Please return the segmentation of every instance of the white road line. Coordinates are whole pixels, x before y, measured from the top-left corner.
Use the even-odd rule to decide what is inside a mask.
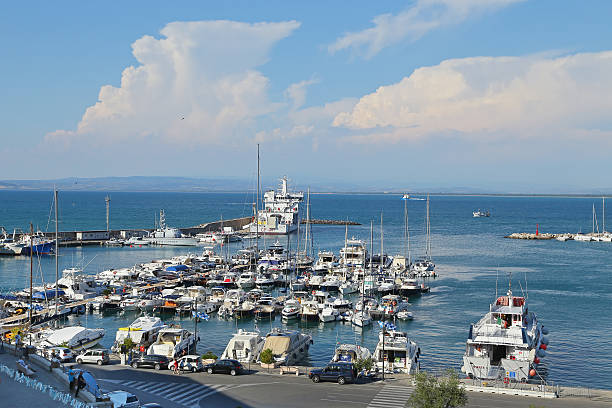
[[[232,385],[226,385],[228,386],[221,387],[217,389],[211,391],[205,394],[200,396],[196,399],[192,400],[192,406],[194,406],[199,403],[199,401],[207,397],[216,393],[224,391],[232,387],[230,386]]]
[[[173,401],[180,395],[188,392],[188,390],[193,390],[197,388],[202,386],[202,384],[197,383],[191,385],[187,387],[179,387],[179,389],[171,393],[165,395],[164,399],[165,398],[170,400]]]
[[[150,391],[158,392],[162,390],[170,387],[174,385],[172,384],[166,384],[159,382],[154,382],[140,388],[141,391],[146,391],[144,392],[153,393]]]
[[[181,389],[181,384],[173,383],[173,385],[165,390],[161,392],[158,392],[157,395],[159,395],[165,398],[169,397],[168,396],[180,391]]]
[[[179,403],[183,400],[187,400],[191,399],[196,398],[197,395],[206,393],[212,390],[220,387],[216,386],[212,387],[214,386],[201,385],[201,387],[197,388],[185,393],[185,394],[180,396],[180,397],[172,400],[175,402],[179,402]]]

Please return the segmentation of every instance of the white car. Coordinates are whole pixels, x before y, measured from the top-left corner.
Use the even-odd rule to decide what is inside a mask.
[[[186,355],[178,359],[178,366],[181,371],[187,371],[196,372],[203,371],[204,367],[202,362],[200,356],[196,355]],[[174,360],[168,364],[168,370],[174,370]]]
[[[94,363],[100,365],[106,364],[110,362],[109,351],[105,349],[90,349],[85,351],[76,357],[75,360],[78,364],[89,363]]]
[[[110,399],[113,404],[114,408],[140,408],[140,403],[137,397],[129,392],[123,391],[117,390],[119,391],[113,391],[106,394]]]
[[[57,359],[58,359],[62,362],[64,362],[69,361],[73,359],[74,355],[71,349],[64,347],[52,347],[45,350],[47,357],[50,358],[53,353],[54,352]]]

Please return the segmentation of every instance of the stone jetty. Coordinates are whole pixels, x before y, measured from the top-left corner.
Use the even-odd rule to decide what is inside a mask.
[[[302,219],[301,224],[308,224],[330,225],[361,225],[360,223],[352,221],[344,220],[331,220],[313,219],[309,220]]]

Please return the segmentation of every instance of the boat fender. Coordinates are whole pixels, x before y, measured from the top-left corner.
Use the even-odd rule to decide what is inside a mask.
[[[543,343],[540,344],[540,349],[545,350],[547,349],[547,345]]]
[[[531,377],[535,377],[537,373],[535,369],[531,369],[529,372],[529,376]]]
[[[548,345],[549,343],[549,341],[547,337],[543,336],[541,340],[541,343],[544,344]]]
[[[540,357],[544,357],[546,354],[546,353],[543,349],[539,349],[536,353],[536,355]]]
[[[545,335],[549,334],[549,330],[547,328],[543,327],[542,326],[541,332]]]
[[[534,363],[537,364],[541,363],[540,362],[540,359],[537,357],[534,358]]]

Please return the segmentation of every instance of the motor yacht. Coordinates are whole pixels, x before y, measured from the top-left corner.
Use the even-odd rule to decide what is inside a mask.
[[[379,334],[379,340],[374,353],[374,359],[376,362],[376,366],[379,370],[387,372],[398,372],[408,374],[413,374],[419,369],[419,363],[420,349],[416,343],[408,338],[406,332],[394,330],[381,330]]]
[[[265,341],[259,332],[251,332],[240,329],[232,336],[220,358],[223,359],[233,359],[237,360],[243,364],[253,363],[256,362],[263,348]]]
[[[147,351],[147,354],[163,355],[169,358],[173,359],[180,355],[185,351],[187,354],[195,345],[196,340],[194,335],[187,330],[175,327],[168,327],[162,329],[158,332],[156,341],[150,345]]]
[[[314,342],[311,335],[295,331],[284,330],[280,328],[275,328],[266,335],[265,342],[261,350],[271,349],[273,354],[276,364],[293,365],[305,359],[308,354],[310,345]]]

